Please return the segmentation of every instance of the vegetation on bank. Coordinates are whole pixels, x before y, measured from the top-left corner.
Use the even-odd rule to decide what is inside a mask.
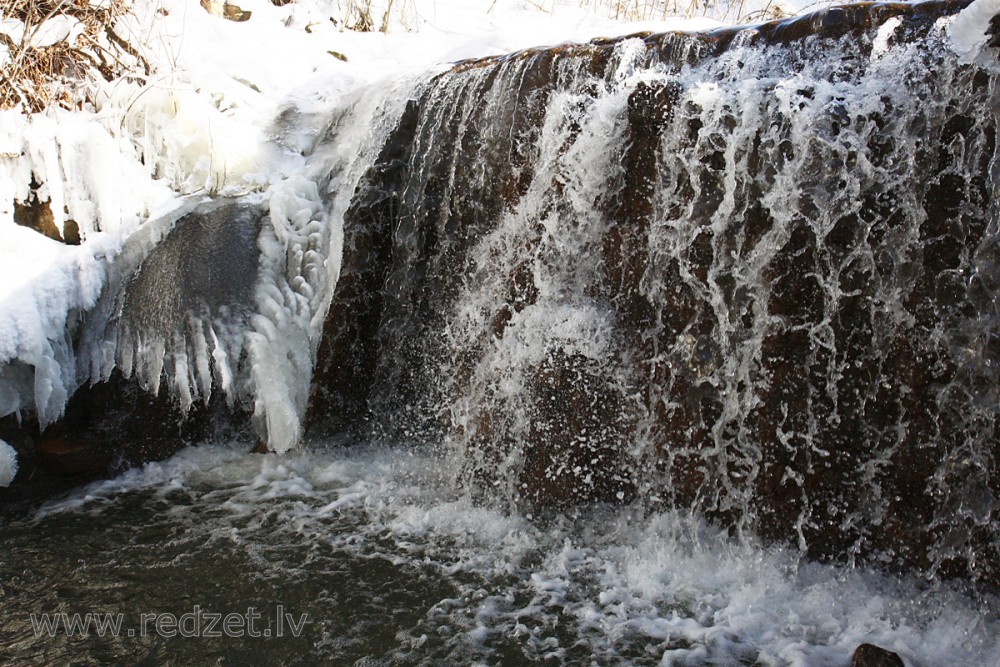
[[[53,104],[68,108],[78,107],[87,101],[86,86],[81,85],[91,76],[99,76],[108,81],[141,72],[149,74],[149,65],[127,39],[115,31],[116,19],[129,9],[125,0],[0,0],[0,109],[10,109],[20,105],[23,110],[34,112]]]

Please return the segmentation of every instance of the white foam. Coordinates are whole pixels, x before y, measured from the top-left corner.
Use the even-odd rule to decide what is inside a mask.
[[[872,44],[872,57],[876,59],[882,57],[889,51],[891,38],[902,23],[901,17],[893,17],[888,20],[879,27]]]

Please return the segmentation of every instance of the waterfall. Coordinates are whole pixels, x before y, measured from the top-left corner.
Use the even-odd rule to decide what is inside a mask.
[[[148,221],[106,260],[78,311],[61,312],[66,326],[38,350],[8,352],[0,372],[0,404],[9,411],[34,408],[43,429],[66,412],[58,439],[69,433],[73,452],[102,450],[111,458],[145,434],[168,413],[191,422],[169,437],[168,453],[203,433],[220,403],[227,420],[281,454],[305,439],[344,434],[441,447],[460,464],[457,482],[491,504],[565,507],[580,502],[631,502],[647,510],[690,509],[735,532],[788,542],[814,557],[866,562],[1000,585],[1000,316],[1000,179],[996,0],[936,0],[919,4],[858,4],[775,23],[697,33],[638,34],[457,63],[447,70],[356,92],[326,121],[290,110],[277,119],[271,149],[292,156],[266,187],[235,199],[191,197],[170,214]],[[116,409],[141,425],[125,428],[111,419],[87,442],[78,423],[100,404],[95,421]],[[114,404],[130,381],[159,398],[160,406],[135,410]]]
[[[465,483],[502,502],[554,503],[639,498],[648,504],[694,507],[736,529],[791,541],[812,555],[883,563],[1000,582],[1000,478],[997,467],[1000,367],[997,111],[997,55],[985,46],[974,58],[952,50],[948,27],[967,2],[930,2],[917,5],[858,5],[755,28],[639,36],[535,50],[460,64],[430,81],[404,110],[344,212],[344,257],[321,340],[309,415],[315,429],[374,428],[384,437],[443,442],[465,463]]]

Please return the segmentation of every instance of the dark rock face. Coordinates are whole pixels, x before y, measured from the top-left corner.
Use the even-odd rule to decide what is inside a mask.
[[[115,372],[109,380],[79,389],[67,405],[65,417],[43,431],[30,414],[23,414],[20,421],[11,416],[0,420],[0,437],[17,449],[19,465],[18,475],[10,487],[0,489],[0,503],[8,506],[18,501],[31,503],[50,494],[84,482],[113,476],[135,466],[168,458],[187,445],[214,439],[252,443],[254,437],[249,427],[249,413],[238,406],[228,406],[219,394],[209,404],[198,404],[185,411],[165,392],[155,396]]]
[[[324,327],[313,375],[313,382],[306,420],[307,427],[314,432],[336,432],[350,429],[367,419],[370,380],[379,358],[378,332],[381,324],[385,298],[383,289],[391,263],[392,232],[395,216],[400,208],[400,200],[417,117],[417,105],[410,104],[354,198],[348,215],[358,223],[346,227],[341,272]]]
[[[249,205],[224,202],[203,207],[179,220],[172,231],[145,259],[125,287],[122,318],[130,329],[143,336],[160,335],[164,332],[183,331],[191,316],[216,317],[234,310],[248,310],[251,306],[253,288],[257,274],[259,250],[256,241],[260,231],[261,211]]]
[[[615,501],[635,497],[634,476],[627,461],[628,431],[623,423],[624,399],[614,385],[602,377],[601,369],[585,357],[554,353],[541,364],[528,381],[527,387],[534,400],[529,428],[521,445],[523,458],[518,477],[519,494],[533,503],[551,506],[590,500]]]
[[[156,396],[163,382],[185,410],[198,401],[209,402],[214,390],[224,390],[230,403],[239,398],[232,381],[238,374],[243,355],[243,336],[248,327],[248,316],[254,310],[253,295],[258,276],[259,249],[257,244],[264,213],[259,207],[236,200],[222,199],[203,203],[176,221],[166,237],[134,266],[121,266],[124,276],[119,282],[110,284],[80,336],[85,378],[91,381],[107,380],[113,367]],[[95,355],[94,350],[112,350]]]
[[[314,414],[332,415],[331,428],[351,427],[372,416],[387,437],[442,439],[467,461],[469,478],[514,498],[555,505],[592,499],[659,498],[776,539],[790,540],[818,558],[857,559],[1000,583],[997,445],[1000,410],[998,276],[997,74],[957,63],[934,24],[966,3],[856,5],[747,31],[725,30],[698,35],[644,35],[463,63],[425,89],[360,187],[346,223],[345,269],[320,350],[320,366],[341,369],[314,389]]]
[[[852,657],[851,667],[905,667],[902,659],[895,653],[871,644],[861,644],[855,651]]]

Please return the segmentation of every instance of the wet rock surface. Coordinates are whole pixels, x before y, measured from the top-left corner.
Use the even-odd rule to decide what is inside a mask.
[[[320,368],[335,358],[351,379],[348,389],[320,381],[313,393],[316,412],[365,415],[360,427],[396,437],[443,439],[467,460],[470,479],[504,498],[548,505],[638,496],[700,510],[729,524],[794,543],[818,559],[855,559],[997,583],[998,411],[997,316],[996,74],[956,62],[935,22],[968,3],[854,5],[744,31],[636,36],[462,63],[427,88],[359,190],[346,224],[348,266],[320,350]]]
[[[257,274],[259,250],[256,245],[263,213],[257,207],[223,201],[208,204],[179,220],[165,239],[152,250],[127,282],[123,296],[121,318],[129,329],[144,338],[163,336],[164,332],[183,331],[192,315],[209,318],[229,315],[231,311],[246,311],[252,307],[253,289]]]
[[[855,651],[852,656],[851,667],[905,667],[902,659],[895,653],[872,644],[861,644]]]

